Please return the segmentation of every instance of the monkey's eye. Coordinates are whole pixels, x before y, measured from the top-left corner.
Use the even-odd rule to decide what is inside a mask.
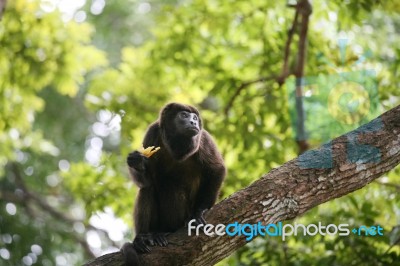
[[[189,113],[184,111],[183,110],[180,114],[181,117],[184,118],[188,118],[189,117]]]
[[[197,121],[198,119],[197,115],[194,115],[193,118],[193,120]]]

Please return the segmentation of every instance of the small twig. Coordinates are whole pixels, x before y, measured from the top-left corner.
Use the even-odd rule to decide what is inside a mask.
[[[7,191],[0,191],[0,199],[5,201],[15,203],[21,205],[25,210],[28,216],[33,217],[31,218],[36,218],[36,217],[33,210],[29,205],[29,198],[24,194],[26,193],[21,193],[18,195],[15,193],[14,193]]]
[[[288,32],[288,38],[285,45],[284,58],[284,62],[283,66],[282,71],[279,77],[275,77],[261,78],[255,80],[242,83],[236,90],[234,94],[231,98],[224,110],[224,114],[227,115],[237,97],[240,95],[241,91],[250,85],[255,84],[253,83],[263,82],[267,80],[274,79],[278,82],[279,86],[283,84],[290,73],[289,70],[289,66],[290,48],[293,38],[295,32],[299,22],[299,13],[305,13],[300,11],[302,4],[300,3],[295,5],[289,4],[287,6],[296,8],[296,10],[292,25]]]
[[[234,94],[231,98],[224,110],[224,114],[227,115],[237,97],[239,96],[242,90],[251,85],[256,83],[263,82],[270,80],[276,79],[276,77],[275,76],[272,76],[268,77],[263,77],[250,81],[245,82],[243,83],[238,87],[237,88]]]
[[[284,62],[281,74],[278,78],[277,81],[280,86],[284,83],[289,74],[289,62],[290,52],[290,48],[296,28],[298,25],[298,20],[299,14],[298,10],[296,10],[292,25],[288,32],[288,38],[285,45],[284,58]]]
[[[397,245],[400,244],[400,237],[391,245],[390,246],[383,254],[383,255],[387,255],[392,248]]]
[[[375,183],[386,186],[390,187],[395,188],[395,189],[400,191],[400,185],[398,184],[390,183],[379,181],[375,181]]]

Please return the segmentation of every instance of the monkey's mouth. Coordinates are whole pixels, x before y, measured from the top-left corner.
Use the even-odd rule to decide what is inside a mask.
[[[189,127],[186,128],[186,129],[188,133],[188,134],[193,135],[194,135],[198,134],[200,130],[199,129],[199,128],[191,126]]]

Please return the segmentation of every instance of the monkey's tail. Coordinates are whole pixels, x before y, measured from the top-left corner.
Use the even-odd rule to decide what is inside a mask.
[[[133,245],[133,243],[129,242],[127,242],[122,246],[121,251],[124,257],[126,266],[139,266],[141,265],[138,254],[137,253]]]

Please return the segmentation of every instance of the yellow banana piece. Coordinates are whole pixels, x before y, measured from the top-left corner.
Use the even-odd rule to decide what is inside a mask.
[[[145,149],[142,145],[142,148],[139,149],[139,152],[144,155],[144,156],[148,158],[150,157],[160,149],[160,147],[150,146]]]

